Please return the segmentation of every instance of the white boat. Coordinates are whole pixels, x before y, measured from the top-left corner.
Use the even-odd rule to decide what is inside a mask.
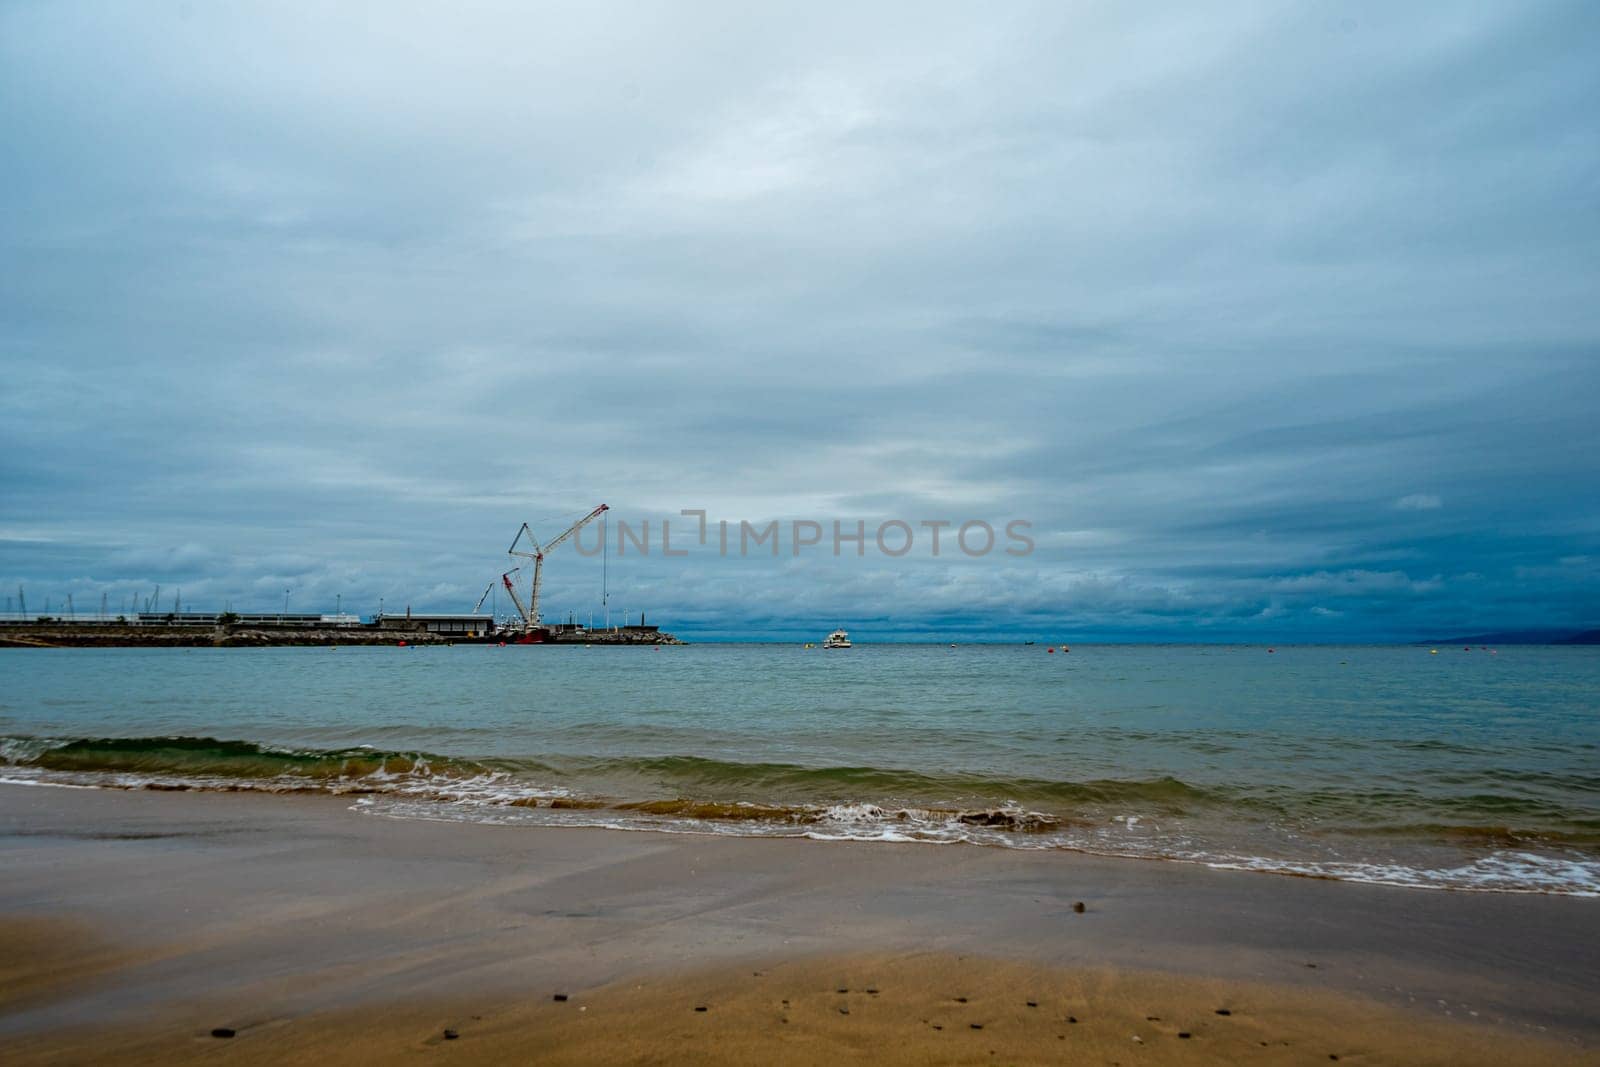
[[[828,635],[822,645],[824,649],[848,648],[852,647],[848,634],[844,629],[837,629]]]

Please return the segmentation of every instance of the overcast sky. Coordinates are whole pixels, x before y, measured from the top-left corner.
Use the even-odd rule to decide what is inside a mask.
[[[856,556],[820,549],[747,559],[614,556],[607,566],[611,603],[687,636],[808,636],[843,623],[860,637],[1406,639],[1510,626],[1600,626],[1600,8],[1588,3],[950,5],[53,3],[0,1],[0,582],[34,611],[134,604],[160,587],[193,608],[290,609],[470,609],[524,519],[546,539],[601,501],[634,526],[698,507],[731,522],[937,520],[1033,523],[1033,554]],[[547,564],[546,613],[600,611],[601,563],[562,548]]]

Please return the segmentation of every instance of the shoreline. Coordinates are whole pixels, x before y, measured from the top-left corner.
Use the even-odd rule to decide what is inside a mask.
[[[118,790],[212,794],[321,795],[348,798],[365,813],[462,824],[648,831],[669,834],[891,843],[967,844],[1008,849],[1072,852],[1088,856],[1190,863],[1210,868],[1419,889],[1600,898],[1600,870],[1590,832],[1486,823],[1382,826],[1326,831],[1309,809],[1297,823],[1276,826],[1223,785],[1185,782],[1168,775],[1127,780],[988,779],[969,773],[931,774],[900,767],[814,766],[666,755],[453,756],[421,748],[379,748],[352,731],[335,747],[185,734],[142,736],[0,735],[0,785],[71,785]]]
[[[93,1030],[131,1040],[158,1019],[167,1034],[231,1012],[274,1020],[280,1031],[345,1027],[397,1005],[496,1005],[511,1028],[557,1023],[518,1013],[554,991],[591,992],[679,973],[719,988],[746,970],[790,968],[801,991],[824,968],[866,958],[903,979],[894,1026],[930,1009],[919,976],[974,957],[997,969],[974,982],[1004,988],[1019,967],[1061,987],[1109,973],[1185,1007],[1207,983],[1247,984],[1281,1007],[1282,1021],[1307,1018],[1313,1004],[1354,1005],[1421,1027],[1456,1026],[1475,1040],[1553,1040],[1576,1056],[1600,1049],[1600,1022],[1590,1001],[1600,910],[1584,899],[1401,889],[1071,853],[634,833],[593,829],[467,825],[363,816],[343,798],[133,792],[0,786],[0,918],[65,931],[45,940],[79,945],[46,971],[90,968],[21,997],[0,993],[0,1038],[45,1055]],[[0,927],[0,937],[15,946],[18,927]]]

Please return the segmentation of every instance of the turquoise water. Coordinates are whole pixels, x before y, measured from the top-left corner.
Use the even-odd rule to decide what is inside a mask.
[[[1600,648],[1339,647],[1092,646],[1048,654],[1044,646],[869,646],[834,653],[789,646],[461,647],[226,650],[10,650],[0,654],[0,780],[41,785],[337,792],[363,812],[397,817],[1080,850],[1428,887],[1600,894]]]

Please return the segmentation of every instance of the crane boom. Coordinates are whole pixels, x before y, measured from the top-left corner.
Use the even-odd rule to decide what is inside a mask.
[[[575,522],[565,531],[544,547],[544,553],[551,552],[562,543],[595,518],[610,509],[607,504],[601,504],[586,515]]]
[[[495,582],[491,581],[487,586],[472,610],[472,614],[476,614],[480,611],[483,604],[489,597],[495,586]]]
[[[515,585],[511,578],[520,568],[516,568],[502,575],[501,579],[519,613],[523,619],[525,629],[531,629],[532,625],[530,614],[516,591]]]

